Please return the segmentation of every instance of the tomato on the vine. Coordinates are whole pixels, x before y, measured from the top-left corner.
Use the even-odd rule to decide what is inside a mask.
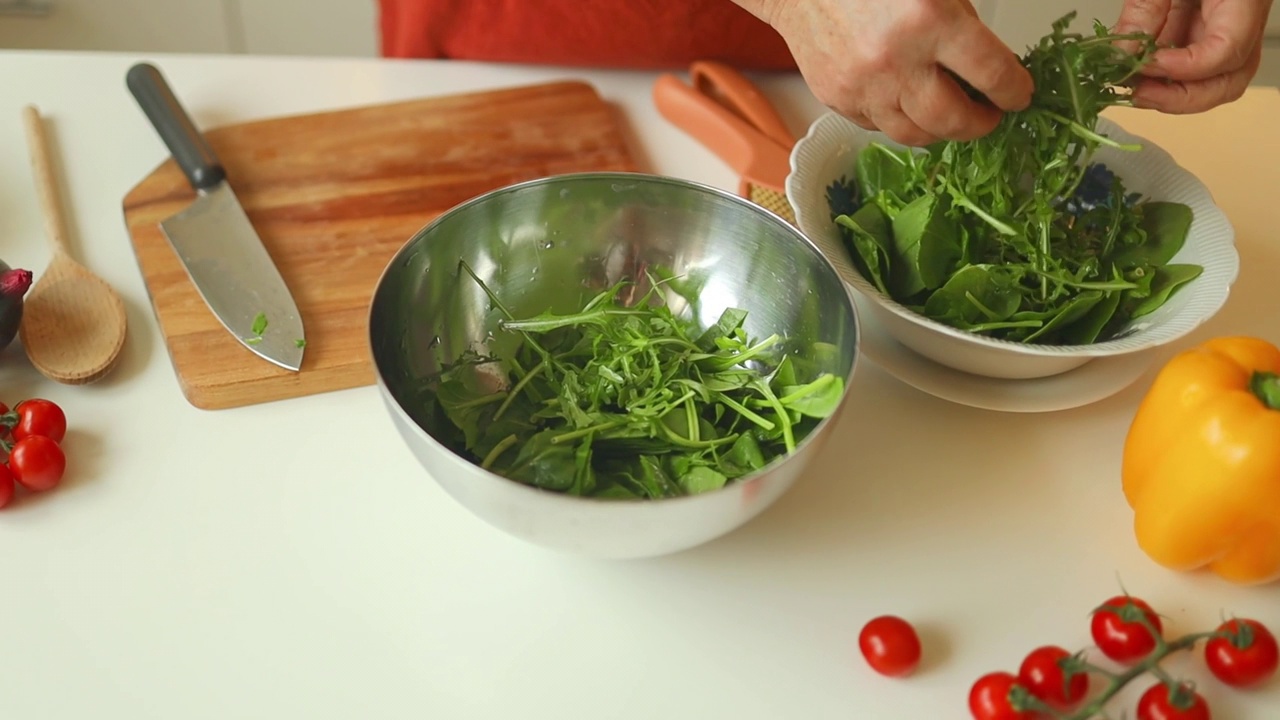
[[[1091,621],[1091,633],[1095,643],[1103,654],[1114,661],[1127,664],[1137,662],[1152,652],[1157,645],[1156,636],[1163,633],[1163,626],[1159,617],[1146,602],[1140,599],[1123,595],[1111,598],[1094,612]],[[1151,629],[1142,623],[1144,616]]]
[[[1058,646],[1046,645],[1033,650],[1024,658],[1018,673],[1018,682],[1041,701],[1060,711],[1066,711],[1076,706],[1087,694],[1090,682],[1088,674],[1082,671],[1070,672],[1070,678],[1064,664],[1071,662],[1072,654]]]
[[[1168,686],[1161,682],[1157,682],[1146,690],[1140,697],[1137,704],[1137,720],[1211,720],[1210,708],[1204,698],[1189,685],[1181,684],[1175,688]]]
[[[1274,674],[1280,661],[1280,653],[1275,636],[1260,622],[1249,619],[1232,619],[1219,626],[1216,631],[1230,636],[1214,636],[1205,645],[1205,663],[1214,676],[1227,685],[1240,688],[1256,685]]]
[[[9,467],[16,481],[31,491],[42,491],[50,489],[59,484],[65,470],[65,456],[57,442],[45,436],[31,435],[18,440],[9,451]]]
[[[67,425],[64,411],[54,402],[39,398],[21,401],[14,409],[18,417],[17,423],[12,429],[12,435],[16,440],[35,435],[44,436],[61,443],[65,436]]]
[[[975,720],[1034,720],[1039,715],[1033,711],[1016,709],[1010,696],[1020,684],[1015,676],[1006,671],[995,671],[982,676],[971,687],[968,701],[970,712]]]
[[[890,615],[885,615],[874,618],[865,624],[859,635],[859,643],[860,651],[872,669],[881,674],[892,677],[901,677],[911,674],[919,664],[922,652],[919,638],[912,625],[901,618]]]
[[[0,463],[0,508],[7,506],[12,499],[15,493],[15,484],[13,476],[8,466]]]

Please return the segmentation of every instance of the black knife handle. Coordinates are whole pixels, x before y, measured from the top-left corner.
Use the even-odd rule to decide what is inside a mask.
[[[125,83],[194,189],[207,190],[223,181],[225,172],[218,158],[189,117],[157,68],[145,62],[134,65],[127,72]]]

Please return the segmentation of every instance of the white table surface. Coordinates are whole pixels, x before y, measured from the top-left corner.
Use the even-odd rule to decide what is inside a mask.
[[[849,410],[807,477],[759,519],[715,543],[667,558],[621,562],[589,561],[554,554],[507,537],[462,511],[420,468],[394,431],[373,386],[234,410],[200,411],[182,398],[153,317],[122,221],[121,198],[168,153],[124,87],[132,55],[3,52],[0,66],[0,259],[41,272],[47,258],[19,110],[35,102],[49,119],[77,256],[119,289],[127,304],[131,332],[120,367],[99,385],[72,388],[45,380],[31,368],[17,343],[0,355],[0,401],[43,395],[64,405],[69,417],[69,475],[59,489],[0,510],[0,716],[3,720],[176,719],[589,718],[881,719],[964,718],[971,682],[990,669],[1011,669],[1037,644],[1088,647],[1088,611],[1124,586],[1165,613],[1170,634],[1211,629],[1223,613],[1257,617],[1280,630],[1280,586],[1237,589],[1206,575],[1171,574],[1138,551],[1117,475],[1124,432],[1151,373],[1120,394],[1085,408],[1043,415],[1002,414],[949,404],[902,384],[867,362],[858,371]],[[152,56],[201,127],[273,115],[568,77],[585,77],[626,110],[641,160],[656,171],[734,189],[732,171],[659,116],[649,103],[650,74],[360,60]],[[1252,333],[1280,342],[1276,278],[1280,276],[1280,153],[1275,134],[1280,94],[1266,89],[1204,117],[1172,118],[1134,110],[1112,116],[1159,143],[1205,180],[1236,223],[1243,271],[1226,309],[1182,346],[1213,334]],[[920,625],[928,657],[916,677],[894,681],[872,674],[858,655],[856,637],[862,622],[884,611],[901,614]],[[1274,718],[1280,704],[1280,680],[1253,694],[1227,691],[1185,653],[1168,666],[1200,682],[1218,718]],[[795,76],[759,78],[797,132],[822,110]]]

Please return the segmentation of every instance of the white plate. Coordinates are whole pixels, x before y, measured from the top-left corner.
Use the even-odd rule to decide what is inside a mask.
[[[897,342],[877,319],[869,306],[871,302],[854,290],[853,295],[862,334],[860,349],[865,358],[905,384],[939,398],[973,407],[1004,412],[1033,413],[1059,411],[1084,406],[1112,396],[1135,382],[1156,360],[1161,351],[1157,348],[1118,356],[1094,359],[1080,367],[1057,375],[1037,379],[1008,380],[970,374],[933,362]]]

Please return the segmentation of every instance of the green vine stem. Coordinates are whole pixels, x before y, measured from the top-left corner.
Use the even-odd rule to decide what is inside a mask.
[[[1155,646],[1146,657],[1121,672],[1114,672],[1083,660],[1078,654],[1061,660],[1062,667],[1068,679],[1075,674],[1086,673],[1106,679],[1106,686],[1092,701],[1070,712],[1061,711],[1046,704],[1021,685],[1016,685],[1010,692],[1008,698],[1011,707],[1018,712],[1034,712],[1055,720],[1094,720],[1107,717],[1103,707],[1125,687],[1136,678],[1149,674],[1157,678],[1171,690],[1171,703],[1185,705],[1191,701],[1190,684],[1170,677],[1160,664],[1169,655],[1193,648],[1198,642],[1216,637],[1226,638],[1232,642],[1248,644],[1249,638],[1241,638],[1237,632],[1219,630],[1188,634],[1171,641],[1166,640],[1161,633],[1135,604],[1129,602],[1119,608],[1107,608],[1122,613],[1122,617],[1142,624],[1154,639]]]
[[[13,445],[11,435],[11,431],[18,424],[19,420],[18,413],[14,410],[8,410],[0,415],[0,456],[6,460],[11,452]]]

